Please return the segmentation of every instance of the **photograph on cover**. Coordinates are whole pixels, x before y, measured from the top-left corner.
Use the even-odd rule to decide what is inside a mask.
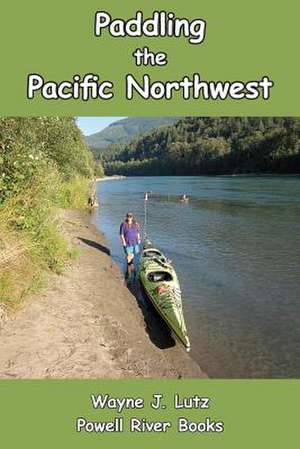
[[[197,117],[1,117],[0,125],[0,378],[112,378],[297,378],[300,374],[299,358],[300,234],[300,122],[298,118],[280,117]]]

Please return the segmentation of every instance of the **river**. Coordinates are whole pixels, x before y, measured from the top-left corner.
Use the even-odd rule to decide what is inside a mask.
[[[97,186],[100,207],[95,216],[95,223],[106,236],[113,258],[121,264],[125,263],[118,235],[120,222],[127,211],[132,211],[143,225],[143,193],[151,190],[148,206],[148,234],[156,245],[173,261],[182,287],[185,315],[192,346],[192,356],[209,376],[215,378],[277,378],[300,377],[300,181],[300,177],[278,176],[224,176],[218,177],[134,177],[118,180],[99,182]],[[178,198],[184,193],[190,196],[190,202],[182,204]]]

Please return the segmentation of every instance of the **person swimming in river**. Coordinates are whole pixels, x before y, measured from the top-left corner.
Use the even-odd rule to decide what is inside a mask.
[[[181,202],[185,202],[185,203],[189,201],[189,197],[185,194],[183,194],[180,199]]]
[[[132,267],[134,260],[138,255],[140,251],[140,245],[141,241],[140,232],[140,227],[136,220],[135,216],[131,213],[127,213],[125,219],[120,226],[120,236],[121,242],[123,246],[127,262],[128,268]]]

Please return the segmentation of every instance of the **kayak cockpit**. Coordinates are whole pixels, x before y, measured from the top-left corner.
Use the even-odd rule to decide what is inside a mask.
[[[155,282],[153,283],[160,282],[171,282],[173,281],[173,277],[170,272],[164,271],[156,271],[148,273],[147,277],[150,282]]]
[[[151,248],[149,249],[144,249],[143,254],[144,257],[152,258],[157,257],[162,257],[162,254],[159,250]]]

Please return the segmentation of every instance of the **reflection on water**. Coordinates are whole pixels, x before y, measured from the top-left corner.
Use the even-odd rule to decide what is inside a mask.
[[[118,231],[120,221],[127,211],[133,211],[142,225],[143,217],[143,192],[152,191],[149,202],[148,233],[156,245],[172,259],[180,279],[184,297],[185,314],[192,342],[192,355],[211,377],[300,377],[300,341],[299,313],[300,284],[299,280],[300,264],[300,177],[148,177],[98,183],[100,208],[96,217],[96,224],[107,236],[112,255],[119,263],[123,264],[123,254],[119,244]],[[179,198],[184,193],[190,196],[190,203],[180,203]]]

